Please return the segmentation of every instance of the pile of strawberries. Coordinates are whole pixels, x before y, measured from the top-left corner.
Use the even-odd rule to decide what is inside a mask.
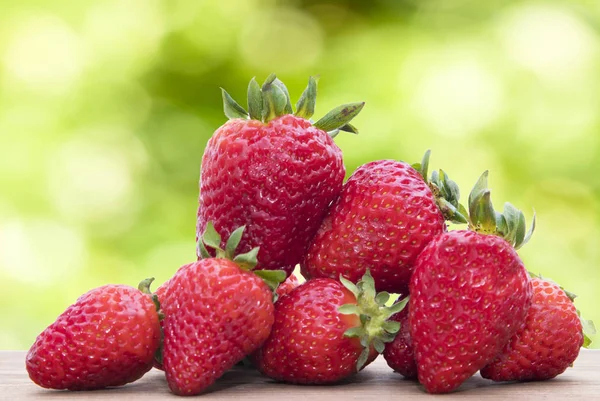
[[[593,324],[580,318],[571,294],[549,280],[529,274],[515,250],[530,240],[535,224],[526,232],[524,214],[507,202],[502,213],[493,209],[485,171],[469,194],[468,209],[459,203],[459,188],[442,169],[428,175],[429,151],[417,165],[394,160],[373,161],[359,167],[344,184],[345,170],[341,152],[332,139],[341,131],[358,133],[350,122],[362,109],[364,102],[337,107],[316,122],[312,122],[318,82],[313,77],[293,110],[286,86],[272,74],[261,87],[253,78],[249,85],[247,111],[223,91],[225,113],[229,120],[209,139],[202,161],[197,229],[197,261],[183,266],[153,293],[149,289],[152,279],[143,280],[138,289],[121,285],[105,285],[83,295],[38,336],[27,356],[26,365],[30,378],[43,388],[85,390],[125,385],[138,379],[153,367],[164,370],[171,392],[180,395],[200,394],[238,363],[250,364],[264,375],[278,381],[299,384],[335,383],[362,370],[382,353],[391,369],[416,380],[430,393],[450,393],[477,372],[494,381],[548,380],[565,371],[590,342],[584,330],[593,331]],[[448,230],[446,221],[468,225],[463,229]],[[291,273],[298,264],[307,282]]]

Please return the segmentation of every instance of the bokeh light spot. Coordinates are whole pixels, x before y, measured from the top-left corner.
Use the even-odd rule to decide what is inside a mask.
[[[415,83],[414,89],[416,92],[413,101],[414,107],[425,123],[439,135],[454,137],[468,137],[495,121],[502,111],[504,94],[496,76],[474,58],[457,55],[451,55],[442,62],[423,69],[423,74]]]
[[[80,75],[84,66],[84,60],[79,39],[63,20],[55,16],[36,15],[17,23],[11,34],[7,48],[3,56],[3,60],[7,70],[12,76],[38,89],[60,90],[68,87],[74,83]]]
[[[81,141],[73,141],[64,145],[51,159],[49,167],[49,178],[50,194],[59,210],[68,216],[84,221],[96,221],[120,213],[131,195],[132,177],[131,167],[126,154],[120,149],[97,143]]]
[[[321,54],[323,43],[322,30],[319,24],[309,15],[299,10],[283,8],[277,8],[254,13],[250,15],[239,39],[239,47],[243,60],[255,68],[270,72],[289,73],[304,69],[313,65]]]
[[[511,10],[500,20],[499,29],[500,40],[510,58],[522,66],[533,71],[543,77],[557,79],[563,78],[578,72],[589,65],[597,49],[597,45],[594,34],[588,26],[579,19],[565,10],[549,6],[535,5],[528,5]]]
[[[73,275],[79,272],[85,265],[87,257],[87,250],[82,236],[73,229],[52,221],[44,220],[22,221],[15,220],[0,226],[0,265],[2,272],[17,280],[42,286],[56,285],[65,275]]]

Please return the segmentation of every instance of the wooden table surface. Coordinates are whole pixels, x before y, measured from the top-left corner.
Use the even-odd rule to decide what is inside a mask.
[[[545,382],[517,383],[492,383],[476,375],[463,384],[456,392],[442,396],[427,395],[419,384],[404,379],[390,370],[381,357],[359,374],[341,384],[326,386],[302,386],[277,383],[261,376],[253,369],[236,369],[227,373],[212,387],[211,391],[200,396],[203,399],[238,399],[263,401],[276,400],[290,401],[297,400],[307,401],[344,399],[369,400],[410,400],[436,397],[446,400],[462,399],[493,400],[506,400],[510,398],[517,400],[537,399],[552,400],[577,399],[600,400],[600,351],[583,350],[574,366],[555,379]],[[179,398],[170,393],[163,373],[153,369],[137,382],[118,388],[85,392],[76,392],[49,390],[38,387],[29,380],[24,365],[25,351],[0,351],[0,400],[12,401],[23,400],[140,400],[150,401],[168,398],[174,399]]]

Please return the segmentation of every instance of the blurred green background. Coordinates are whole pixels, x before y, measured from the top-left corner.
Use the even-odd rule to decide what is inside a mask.
[[[316,118],[340,103],[363,100],[368,104],[355,122],[361,135],[340,134],[336,140],[344,152],[348,174],[367,161],[386,157],[418,162],[426,149],[432,148],[431,168],[443,168],[462,186],[464,198],[482,171],[489,168],[493,196],[499,209],[507,199],[525,212],[529,223],[535,207],[539,226],[531,242],[519,252],[529,269],[554,279],[580,296],[577,303],[585,316],[599,322],[600,254],[600,131],[600,7],[597,0],[537,2],[460,0],[294,1],[244,0],[145,0],[47,1],[24,0],[4,2],[0,16],[0,170],[0,349],[26,349],[53,319],[86,290],[108,283],[134,284],[151,275],[161,284],[182,264],[193,260],[199,169],[203,149],[212,132],[224,122],[219,85],[242,102],[251,76],[261,81],[275,71],[297,100],[310,74],[321,74]]]

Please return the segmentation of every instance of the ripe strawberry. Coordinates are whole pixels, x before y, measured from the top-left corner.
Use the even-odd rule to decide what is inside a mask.
[[[148,289],[152,279],[142,281],[139,289],[123,285],[106,285],[92,290],[83,295],[39,335],[27,354],[26,366],[30,379],[42,387],[54,389],[89,390],[125,385],[138,379],[151,369],[155,353],[160,344],[160,332],[159,319],[155,305]]]
[[[201,393],[228,370],[263,343],[269,335],[274,318],[273,295],[266,281],[282,281],[285,276],[284,272],[249,271],[255,266],[258,249],[253,249],[250,253],[233,257],[233,253],[243,233],[243,227],[233,232],[224,250],[220,248],[221,239],[209,222],[200,246],[203,256],[209,256],[203,243],[216,249],[217,258],[209,257],[181,267],[169,281],[162,302],[162,309],[164,313],[162,361],[168,384],[172,392],[179,395],[193,395]]]
[[[551,379],[564,372],[576,359],[582,346],[587,346],[590,342],[583,332],[582,322],[570,296],[558,284],[535,276],[532,280],[533,292],[532,304],[527,315],[525,326],[514,336],[501,354],[481,370],[481,376],[496,381],[508,381],[517,380],[522,381]]]
[[[431,185],[426,182],[429,150],[422,161],[414,167],[404,162],[392,160],[381,160],[368,163],[358,168],[345,184],[339,197],[329,211],[312,242],[301,266],[303,275],[308,278],[325,277],[336,278],[341,274],[355,283],[369,268],[375,280],[377,290],[406,294],[409,282],[417,256],[432,239],[446,230],[445,216],[453,221],[467,223],[458,209],[459,188],[441,171],[439,175],[434,173]]]
[[[411,379],[417,379],[417,366],[415,361],[413,345],[410,335],[408,322],[409,314],[408,306],[398,312],[389,319],[400,323],[400,328],[396,336],[393,341],[386,344],[383,354],[388,366],[405,377]]]
[[[276,291],[277,297],[278,299],[289,293],[301,284],[299,279],[296,275],[295,273],[292,273],[286,280],[277,287]]]
[[[327,207],[341,189],[345,173],[341,151],[331,138],[341,130],[357,132],[348,122],[359,113],[365,103],[354,103],[338,107],[313,124],[309,119],[313,114],[316,98],[316,79],[311,77],[308,87],[301,97],[294,115],[287,88],[272,74],[261,88],[254,79],[250,82],[248,93],[249,114],[223,90],[225,115],[231,119],[217,130],[207,144],[202,161],[199,203],[197,219],[197,236],[204,230],[208,221],[212,221],[218,231],[227,237],[237,227],[244,225],[246,229],[240,245],[240,251],[247,252],[254,247],[260,247],[258,269],[282,269],[289,275],[306,251],[307,246],[325,215]]]
[[[532,229],[525,237],[525,221],[522,213],[507,203],[503,215],[494,211],[490,199],[486,171],[469,197],[470,211],[470,226],[473,231],[453,231],[442,234],[432,241],[418,257],[410,285],[409,326],[418,368],[418,379],[429,393],[444,393],[456,389],[460,384],[494,359],[523,324],[531,302],[532,287],[529,277],[513,246],[518,248],[529,239]]]
[[[401,302],[387,309],[384,305],[390,295],[382,292],[376,296],[372,277],[367,272],[357,286],[342,278],[342,282],[327,278],[314,279],[303,284],[287,295],[281,298],[275,305],[275,321],[271,334],[264,344],[253,356],[253,362],[261,373],[276,380],[300,384],[321,384],[337,382],[359,371],[372,361],[384,349],[384,343],[392,340],[399,327],[397,323],[386,319],[405,305]]]

